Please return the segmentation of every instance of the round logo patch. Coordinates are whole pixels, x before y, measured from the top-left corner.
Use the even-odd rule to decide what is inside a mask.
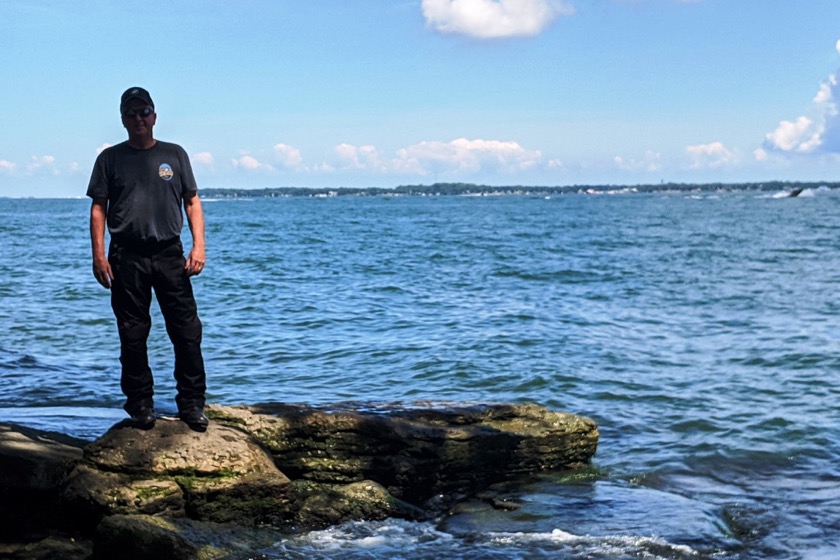
[[[170,165],[166,163],[162,163],[159,168],[159,176],[166,181],[172,180],[174,173]]]

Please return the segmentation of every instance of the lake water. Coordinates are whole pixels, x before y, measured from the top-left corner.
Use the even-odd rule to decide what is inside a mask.
[[[594,418],[602,437],[592,467],[575,475],[551,474],[518,489],[519,511],[477,511],[434,523],[385,522],[349,524],[283,541],[262,553],[267,558],[689,559],[837,559],[840,549],[840,192],[820,189],[790,199],[763,192],[463,197],[362,197],[205,200],[209,264],[194,283],[202,319],[210,401],[226,405],[275,401],[322,404],[346,400],[410,402],[417,400],[532,402]],[[15,422],[93,440],[124,416],[119,388],[118,340],[107,293],[91,276],[87,200],[0,199],[0,422]],[[157,311],[150,345],[160,410],[174,410],[171,350]]]

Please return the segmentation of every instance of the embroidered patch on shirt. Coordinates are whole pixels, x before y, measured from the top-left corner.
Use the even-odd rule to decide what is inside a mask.
[[[173,177],[174,173],[170,165],[166,163],[162,163],[159,168],[159,176],[166,181],[170,181]]]

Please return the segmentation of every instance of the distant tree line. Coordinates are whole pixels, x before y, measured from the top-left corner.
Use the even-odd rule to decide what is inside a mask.
[[[348,187],[330,188],[281,187],[252,189],[244,188],[205,188],[201,190],[203,197],[218,198],[243,198],[303,196],[309,197],[364,196],[411,196],[504,195],[540,195],[586,193],[633,192],[645,193],[666,192],[705,192],[747,190],[764,191],[792,191],[798,189],[815,189],[823,186],[832,189],[840,188],[840,182],[803,182],[767,181],[747,183],[665,183],[634,185],[583,185],[561,186],[529,186],[523,185],[501,186],[492,186],[467,183],[437,183],[430,185],[403,185],[392,188],[369,187],[359,188]]]

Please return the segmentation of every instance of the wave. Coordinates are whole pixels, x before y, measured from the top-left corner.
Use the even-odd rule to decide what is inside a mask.
[[[673,560],[710,558],[687,545],[673,544],[659,537],[624,535],[611,535],[605,536],[577,535],[558,529],[545,532],[479,532],[462,537],[439,530],[431,523],[388,520],[380,522],[355,522],[286,539],[262,553],[285,558],[318,560],[336,558],[376,560],[405,559],[459,559],[508,560],[512,558],[525,558],[534,560],[563,558],[568,560],[583,559],[626,560],[644,558],[651,560]]]

